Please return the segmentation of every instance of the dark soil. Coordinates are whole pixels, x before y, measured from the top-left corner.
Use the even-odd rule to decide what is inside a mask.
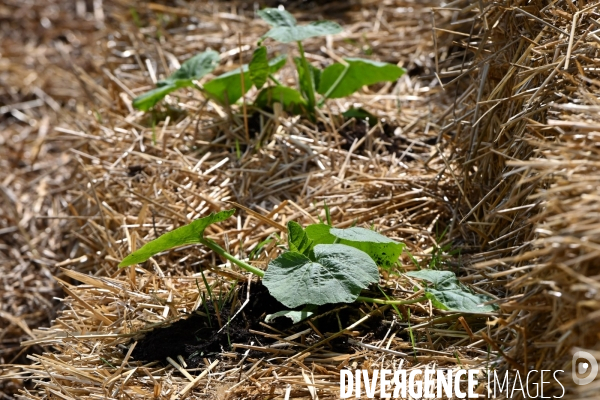
[[[261,281],[252,283],[250,301],[236,317],[221,332],[214,305],[208,300],[207,305],[210,317],[205,316],[206,310],[204,306],[184,319],[146,333],[138,342],[132,354],[132,359],[146,363],[154,361],[165,362],[167,357],[175,359],[180,355],[184,358],[189,368],[199,367],[204,357],[217,356],[224,352],[231,351],[232,344],[253,344],[260,346],[271,344],[274,340],[250,333],[250,330],[264,331],[264,327],[260,325],[267,315],[287,308],[272,297]],[[323,316],[313,320],[314,325],[324,334],[328,336],[340,330],[340,325],[347,326],[363,316],[356,307],[349,305],[332,305],[320,306],[318,314]],[[374,316],[363,325],[377,336],[383,336],[388,329],[382,324],[383,316]],[[345,335],[329,342],[330,349],[339,352],[346,352],[350,349]],[[237,304],[233,312],[234,315],[246,298],[247,285],[240,284],[237,289]],[[278,330],[283,331],[292,327],[291,320],[283,317],[275,320],[271,325]],[[221,321],[224,325],[232,318],[230,301],[222,307],[220,314]]]
[[[189,367],[193,368],[199,365],[203,357],[230,350],[231,344],[238,343],[248,344],[253,341],[256,345],[267,344],[272,342],[262,336],[258,337],[250,333],[248,329],[259,329],[260,323],[268,315],[286,308],[271,296],[261,282],[253,282],[250,289],[251,294],[249,303],[244,307],[243,311],[232,320],[226,328],[219,332],[220,328],[219,322],[216,316],[214,305],[208,300],[207,305],[210,318],[195,312],[186,318],[164,327],[155,329],[146,334],[138,343],[132,354],[134,360],[148,362],[157,360],[163,361],[168,357],[175,359],[179,355],[183,356]],[[224,305],[220,313],[221,322],[225,325],[232,316],[230,313],[231,303]],[[238,302],[240,306],[246,298],[247,284],[238,288]],[[277,328],[285,328],[286,321],[278,322]],[[202,305],[198,311],[205,313],[205,309]],[[238,304],[233,314],[240,308]]]
[[[374,133],[372,138],[377,138],[384,142],[386,148],[390,153],[394,153],[402,157],[403,161],[412,161],[420,158],[419,154],[429,154],[430,149],[429,146],[434,145],[438,138],[433,136],[424,138],[419,141],[412,142],[402,135],[396,135],[397,126],[382,121],[383,132],[378,128]],[[343,137],[344,141],[341,146],[345,151],[350,149],[354,140],[359,140],[366,135],[371,128],[365,121],[356,121],[351,123],[338,132]],[[365,151],[365,142],[354,151],[358,154],[364,155]]]

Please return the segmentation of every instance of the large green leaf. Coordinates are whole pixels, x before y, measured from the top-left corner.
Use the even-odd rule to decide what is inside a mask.
[[[307,108],[307,103],[301,94],[301,93],[294,89],[284,86],[273,86],[262,89],[255,100],[255,104],[257,107],[262,109],[267,108],[273,108],[273,103],[282,103],[283,109],[292,114],[301,114],[305,112]]]
[[[355,227],[344,229],[334,228],[324,224],[313,224],[306,227],[306,235],[313,243],[313,245],[319,244],[340,243],[356,248],[368,254],[378,266],[385,268],[389,268],[395,264],[402,252],[404,245],[374,231],[363,228]]]
[[[231,209],[217,213],[212,213],[206,217],[200,218],[186,225],[169,232],[150,242],[126,257],[119,265],[119,267],[126,267],[134,264],[141,263],[158,253],[177,247],[190,244],[200,243],[205,229],[211,224],[220,222],[226,220],[234,214],[235,210]]]
[[[386,81],[395,81],[405,73],[404,69],[392,64],[357,58],[346,58],[347,66],[337,63],[333,64],[325,69],[322,74],[318,92],[323,95],[327,95],[328,98],[338,98],[345,97],[355,92],[364,86]],[[343,76],[338,82],[338,77]],[[329,92],[332,87],[335,88]],[[337,86],[333,86],[337,83]]]
[[[283,43],[287,43],[295,41],[301,41],[307,38],[335,34],[339,33],[343,31],[342,27],[336,23],[331,21],[319,21],[313,22],[307,25],[297,25],[295,18],[291,14],[286,11],[275,8],[268,8],[258,11],[258,15],[270,25],[273,27],[270,31],[263,35],[263,39],[268,37]]]
[[[209,73],[216,67],[219,61],[219,55],[216,51],[209,50],[196,55],[184,62],[179,69],[166,79],[162,80],[157,83],[157,88],[143,94],[135,98],[132,104],[135,108],[143,111],[147,111],[168,94],[173,91],[179,88],[193,86],[193,80],[197,80]]]
[[[377,266],[369,256],[360,250],[341,244],[331,244],[329,245],[316,245],[313,249],[316,261],[312,261],[307,257],[297,252],[286,252],[271,262],[263,278],[263,283],[267,288],[272,296],[287,307],[292,308],[307,304],[320,305],[334,303],[349,303],[354,301],[369,284],[378,281],[379,275]]]
[[[204,91],[214,100],[223,105],[229,104],[230,105],[235,103],[242,97],[241,72],[240,67],[217,77],[204,84]],[[286,60],[286,56],[280,56],[269,61],[269,73],[275,73],[285,65]],[[248,91],[252,85],[252,81],[250,77],[248,65],[243,65],[242,69],[244,74],[245,89]]]
[[[267,48],[264,46],[259,46],[253,53],[252,59],[249,65],[250,78],[258,90],[263,87],[266,82],[269,74],[270,73],[267,55]]]
[[[426,270],[406,272],[407,276],[430,282],[434,286],[425,288],[427,298],[430,299],[435,307],[444,310],[448,310],[469,313],[485,313],[496,311],[496,306],[489,304],[486,305],[482,304],[492,299],[484,295],[472,293],[457,280],[455,273],[448,271]]]

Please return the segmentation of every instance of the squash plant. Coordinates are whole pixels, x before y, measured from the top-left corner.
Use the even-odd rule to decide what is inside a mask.
[[[133,106],[146,112],[170,92],[183,87],[197,87],[209,98],[222,105],[231,105],[238,101],[245,93],[243,89],[249,89],[253,84],[259,91],[253,104],[259,108],[271,107],[276,102],[282,104],[284,109],[293,114],[303,114],[314,120],[316,107],[322,106],[327,99],[345,97],[357,91],[362,87],[385,81],[395,81],[405,73],[404,69],[392,64],[357,58],[345,58],[342,63],[334,63],[322,70],[309,63],[306,57],[302,42],[306,38],[337,34],[343,31],[341,26],[331,21],[317,21],[304,25],[298,25],[294,17],[284,9],[266,8],[256,13],[271,26],[270,30],[262,36],[249,64],[219,76],[200,86],[197,81],[214,70],[218,64],[218,53],[212,50],[208,50],[191,58],[182,64],[181,68],[166,79],[158,82],[156,88],[134,99]],[[284,43],[296,43],[299,56],[293,58],[298,80],[298,89],[285,86],[273,75],[286,64],[288,57],[284,55],[269,60],[267,48],[262,43],[268,39]],[[242,85],[242,80],[251,84]]]
[[[212,240],[204,237],[204,230],[211,224],[221,222],[232,216],[236,210],[232,209],[211,214],[165,234],[145,245],[125,258],[118,267],[125,267],[145,261],[154,255],[182,245],[202,244],[239,267],[261,278],[272,296],[290,309],[306,306],[300,311],[286,310],[269,317],[284,315],[297,321],[310,315],[317,306],[335,303],[351,303],[357,301],[394,305],[409,304],[430,300],[434,306],[440,309],[470,313],[482,313],[495,311],[495,306],[482,304],[490,299],[478,294],[474,294],[459,284],[453,272],[445,271],[425,270],[410,272],[405,275],[432,283],[432,287],[426,286],[424,296],[409,300],[386,300],[360,296],[362,290],[379,281],[379,267],[389,269],[396,263],[403,250],[404,245],[376,232],[358,227],[339,229],[323,223],[309,225],[305,228],[292,220],[287,224],[288,250],[269,262],[267,270],[263,271],[230,254]]]

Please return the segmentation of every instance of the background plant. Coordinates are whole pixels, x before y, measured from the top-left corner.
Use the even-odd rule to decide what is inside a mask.
[[[288,11],[272,8],[258,11],[258,15],[272,27],[261,39],[253,54],[250,64],[221,75],[200,86],[197,81],[215,69],[218,64],[218,54],[212,50],[208,50],[191,58],[182,64],[181,68],[166,79],[158,82],[156,88],[134,99],[133,106],[138,109],[147,111],[168,94],[179,88],[196,87],[202,90],[207,97],[224,106],[232,105],[239,100],[253,84],[259,91],[254,102],[255,106],[262,109],[271,107],[278,101],[286,111],[295,114],[303,114],[314,120],[316,108],[322,106],[327,99],[345,97],[355,92],[364,86],[387,81],[395,81],[404,74],[405,70],[396,65],[359,58],[345,58],[342,63],[334,63],[322,70],[308,62],[302,43],[307,38],[336,34],[343,31],[342,27],[331,21],[318,21],[303,25],[298,25],[294,17]],[[292,59],[297,73],[298,89],[291,88],[278,81],[274,74],[286,64],[288,57],[283,55],[269,60],[267,48],[261,43],[268,39],[275,40],[282,43],[296,42],[299,56]],[[244,85],[243,81],[253,83]]]

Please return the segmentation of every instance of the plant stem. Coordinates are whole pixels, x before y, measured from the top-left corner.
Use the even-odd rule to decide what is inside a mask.
[[[283,85],[279,80],[275,78],[273,74],[269,74],[269,77],[275,84],[279,86],[283,86]]]
[[[423,296],[415,299],[407,300],[387,300],[377,299],[359,296],[356,300],[357,301],[387,305],[403,305],[412,304],[420,302],[427,300],[427,296]]]
[[[228,252],[213,241],[205,238],[201,239],[201,243],[208,247],[216,253],[220,255],[245,270],[252,273],[257,276],[262,278],[265,272],[239,259],[228,253]]]
[[[308,103],[309,111],[311,118],[314,118],[315,106],[316,102],[315,97],[315,93],[314,82],[311,70],[307,60],[305,54],[301,41],[297,41],[298,46],[304,71],[309,80],[310,84],[308,86]]]
[[[321,106],[324,104],[325,100],[329,98],[329,97],[337,88],[345,76],[349,69],[349,65],[346,65],[344,69],[340,75],[338,77],[334,83],[328,90],[320,101],[318,105]]]

